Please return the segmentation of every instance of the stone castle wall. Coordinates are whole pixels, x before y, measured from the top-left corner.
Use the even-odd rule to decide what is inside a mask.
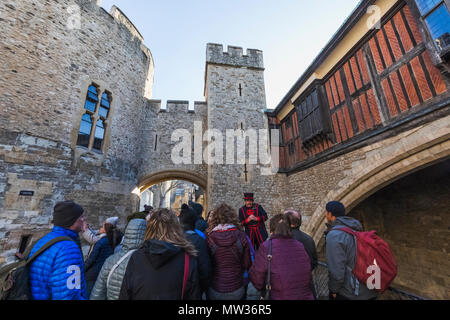
[[[285,197],[280,191],[287,177],[278,175],[263,175],[263,167],[258,156],[258,164],[249,163],[249,154],[250,144],[246,142],[246,165],[237,162],[237,144],[235,144],[234,160],[231,164],[227,164],[227,152],[225,140],[226,130],[238,130],[242,128],[246,131],[253,129],[268,129],[268,123],[264,112],[266,106],[263,57],[261,51],[248,49],[245,56],[242,48],[229,46],[224,53],[222,45],[207,44],[207,62],[205,83],[208,106],[208,128],[219,130],[224,137],[224,150],[222,164],[209,164],[208,175],[208,181],[209,207],[214,207],[223,202],[227,203],[238,209],[243,205],[243,192],[255,192],[255,201],[261,203],[269,214],[279,213],[282,209]],[[258,133],[258,141],[251,141],[256,144],[261,138]],[[260,147],[258,142],[258,153]],[[265,149],[268,150],[268,143]]]
[[[56,202],[71,198],[85,207],[89,223],[99,226],[107,216],[122,216],[120,228],[124,226],[125,216],[138,209],[139,191],[165,179],[185,179],[206,189],[207,211],[225,201],[237,209],[243,205],[243,192],[254,192],[256,199],[272,217],[290,207],[299,210],[304,217],[303,229],[320,242],[324,228],[323,206],[330,200],[340,200],[351,210],[369,196],[403,176],[450,156],[450,110],[448,106],[367,140],[319,164],[295,173],[266,175],[268,168],[260,164],[237,163],[235,147],[232,165],[227,163],[226,130],[267,129],[263,54],[258,50],[229,47],[225,53],[222,45],[208,43],[206,51],[205,102],[194,102],[194,110],[189,110],[187,101],[168,101],[166,109],[161,109],[161,100],[151,100],[154,64],[150,50],[143,45],[140,33],[119,9],[114,7],[110,15],[92,1],[82,0],[56,2],[5,0],[0,5],[0,22],[4,28],[0,46],[0,182],[0,265],[11,260],[23,235],[33,235],[33,241],[51,228],[52,209]],[[88,87],[92,82],[112,93],[112,107],[107,125],[104,154],[75,146]],[[195,122],[202,124],[202,132],[215,129],[223,135],[221,163],[211,163],[203,157],[199,164],[193,155],[200,143],[204,154],[209,143],[196,136],[191,161],[183,164],[173,164],[172,152],[179,141],[172,141],[174,130],[185,129],[193,135]],[[68,28],[68,21],[72,21],[74,9],[79,8],[80,28]],[[21,196],[20,191],[34,191],[33,196]],[[245,159],[249,159],[249,146],[247,142]],[[429,256],[439,263],[442,257]],[[442,192],[438,201],[446,198]],[[408,260],[399,252],[400,259]]]
[[[139,172],[139,177],[140,185],[144,184],[147,179],[158,173],[163,172],[180,170],[196,174],[204,179],[207,177],[207,168],[205,164],[194,164],[194,153],[192,149],[185,151],[191,154],[190,162],[187,163],[175,164],[172,159],[172,151],[180,141],[172,141],[172,136],[175,130],[183,129],[188,131],[190,135],[188,138],[191,144],[194,133],[194,126],[195,122],[201,123],[202,133],[206,132],[207,104],[204,102],[194,102],[194,110],[189,110],[189,101],[167,101],[167,105],[162,109],[161,100],[148,100],[144,110],[144,119],[142,126],[143,132],[141,142],[144,148],[142,154],[142,162]]]
[[[6,257],[16,252],[22,234],[32,234],[36,237],[51,228],[52,208],[58,200],[71,199],[79,202],[86,210],[88,222],[96,226],[107,217],[115,215],[124,216],[137,209],[138,198],[130,193],[137,186],[139,158],[142,146],[135,143],[140,137],[140,121],[146,96],[152,95],[148,85],[153,82],[153,60],[150,52],[123,22],[127,19],[116,12],[116,19],[101,8],[93,1],[29,1],[7,0],[0,3],[2,34],[0,43],[0,153],[0,264],[5,262]],[[86,148],[75,147],[88,86],[93,82],[112,93],[112,103],[105,141],[106,146],[105,153],[89,152]],[[21,190],[34,191],[33,197],[19,196]],[[81,19],[78,29],[75,19],[79,13]]]
[[[364,201],[352,210],[350,215],[360,220],[365,230],[376,230],[378,235],[388,242],[398,265],[398,275],[394,282],[394,287],[399,287],[423,296],[434,299],[449,299],[450,276],[449,272],[450,262],[449,256],[450,222],[450,197],[450,159],[408,176],[394,183],[379,191]]]

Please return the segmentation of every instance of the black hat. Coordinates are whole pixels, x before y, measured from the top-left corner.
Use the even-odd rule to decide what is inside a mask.
[[[82,214],[83,214],[84,210],[81,206],[72,201],[63,201],[65,202],[60,202],[55,205],[53,215],[53,224],[60,227],[67,228],[71,227]]]
[[[254,199],[254,193],[244,193],[244,200],[253,201]]]
[[[331,213],[332,213],[333,216],[338,217],[345,216],[345,207],[341,202],[335,201],[331,201],[333,202],[329,202],[326,206],[326,210]]]

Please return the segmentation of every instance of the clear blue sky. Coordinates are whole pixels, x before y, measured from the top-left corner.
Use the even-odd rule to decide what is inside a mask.
[[[135,25],[143,36],[145,44],[152,52],[155,62],[155,82],[153,90],[153,99],[174,100],[204,101],[203,94],[206,44],[210,42],[223,44],[225,52],[228,45],[239,46],[245,48],[259,49],[264,52],[267,109],[275,108],[280,101],[358,4],[359,0],[223,0],[102,0],[102,6],[109,12],[113,4],[119,7]]]

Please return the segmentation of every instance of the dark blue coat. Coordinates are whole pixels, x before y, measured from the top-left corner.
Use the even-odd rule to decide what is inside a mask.
[[[106,259],[114,253],[112,248],[107,237],[106,236],[97,241],[91,253],[87,259],[85,263],[86,275],[85,273],[86,281],[91,281],[95,282]]]
[[[57,237],[69,237],[77,242],[67,241],[58,242],[45,251],[31,263],[29,272],[30,276],[30,283],[32,298],[35,300],[87,300],[86,285],[84,275],[84,269],[83,256],[80,247],[78,246],[79,240],[78,234],[71,230],[55,226],[51,232],[38,241],[31,251],[30,256],[39,250],[44,244]]]

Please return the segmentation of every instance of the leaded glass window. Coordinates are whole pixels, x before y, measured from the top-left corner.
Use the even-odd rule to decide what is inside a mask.
[[[422,16],[424,20],[433,39],[441,50],[445,49],[446,47],[450,46],[450,14],[444,0],[416,0],[417,5]]]
[[[87,113],[85,113],[82,118],[79,131],[77,145],[79,145],[88,148],[89,146],[90,137],[92,128],[92,122],[91,115]]]
[[[110,92],[104,90],[100,97],[100,88],[96,85],[92,84],[88,88],[84,105],[84,110],[85,112],[82,117],[78,134],[77,145],[93,150],[103,152],[103,149],[106,132],[106,128],[108,125],[108,119],[110,115],[112,96]]]

